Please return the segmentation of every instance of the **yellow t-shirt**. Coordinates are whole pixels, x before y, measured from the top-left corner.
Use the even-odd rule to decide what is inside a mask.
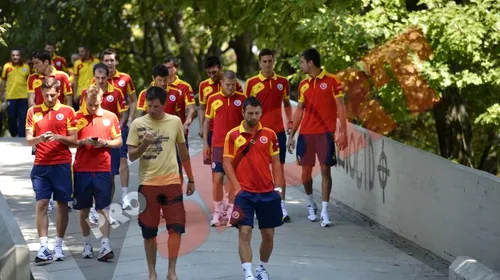
[[[1,77],[6,83],[6,100],[15,99],[26,99],[28,94],[27,89],[27,79],[30,74],[30,69],[29,65],[25,63],[22,65],[13,65],[10,61],[4,65],[2,72]]]
[[[94,78],[93,69],[94,65],[100,62],[98,58],[91,57],[89,60],[83,61],[80,59],[76,60],[73,67],[73,74],[78,77],[78,82],[75,94],[76,94],[76,97],[79,97],[82,90],[88,88],[91,84],[92,79]]]
[[[144,134],[148,131],[154,135],[155,142],[148,147],[139,160],[139,183],[142,185],[157,186],[162,186],[181,183],[178,165],[176,155],[176,144],[185,143],[183,127],[179,117],[172,115],[166,114],[162,120],[154,120],[147,114],[134,120],[130,128],[127,141],[127,145],[138,146],[143,142]]]

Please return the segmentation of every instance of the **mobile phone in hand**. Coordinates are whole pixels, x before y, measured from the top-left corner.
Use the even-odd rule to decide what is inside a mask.
[[[98,140],[98,137],[91,137],[91,139],[95,142],[99,141]]]

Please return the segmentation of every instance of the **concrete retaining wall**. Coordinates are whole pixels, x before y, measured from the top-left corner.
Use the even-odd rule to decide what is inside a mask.
[[[465,167],[451,162],[440,157],[397,142],[350,124],[349,131],[349,148],[339,155],[339,165],[333,169],[333,197],[401,236],[451,262],[458,256],[470,256],[490,267],[500,271],[500,179],[490,174]]]
[[[0,192],[0,279],[13,280],[26,280],[31,278],[30,271],[29,249],[26,243],[19,227],[6,201]]]

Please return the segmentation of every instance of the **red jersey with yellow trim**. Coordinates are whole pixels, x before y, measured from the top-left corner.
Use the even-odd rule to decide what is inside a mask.
[[[259,136],[248,153],[244,156],[235,170],[236,176],[243,190],[254,193],[265,193],[273,191],[275,186],[269,165],[273,156],[279,155],[279,149],[277,137],[274,131],[268,128],[264,127],[259,123],[257,129],[261,131]],[[233,158],[243,151],[253,137],[252,132],[247,132],[242,123],[239,126],[232,129],[226,134],[224,145],[224,157]]]
[[[214,147],[223,147],[225,137],[228,131],[237,126],[243,121],[242,106],[243,102],[246,98],[243,93],[237,91],[227,98],[221,91],[215,94],[210,96],[207,102],[205,118],[211,119],[214,129],[213,128],[212,145]]]
[[[343,97],[343,94],[340,80],[334,75],[323,70],[315,79],[310,77],[302,80],[299,86],[299,102],[304,103],[304,115],[300,127],[300,134],[318,134],[328,132],[334,132],[336,128],[337,116],[336,98]]]
[[[171,82],[170,87],[177,89],[180,91],[181,96],[179,104],[179,114],[183,125],[186,120],[186,108],[187,106],[195,104],[194,93],[191,86],[186,82],[180,79],[176,75],[176,79],[172,84]]]
[[[121,90],[108,83],[107,91],[103,95],[103,100],[101,104],[102,108],[111,112],[117,116],[120,120],[121,113],[128,110],[128,106],[125,98]],[[81,94],[80,103],[80,107],[86,108],[86,104],[85,100],[87,89],[84,89]]]
[[[114,76],[112,78],[108,79],[108,82],[112,84],[115,88],[117,88],[121,90],[125,96],[126,99],[128,95],[129,95],[135,94],[135,87],[133,83],[132,78],[128,74],[117,71],[116,71]],[[91,82],[91,84],[95,84],[95,79],[93,78]]]
[[[60,56],[54,54],[52,58],[52,64],[55,68],[55,69],[60,71],[67,72],[68,71],[66,59],[64,57]]]
[[[199,100],[200,104],[202,104],[206,105],[209,97],[214,94],[219,92],[222,91],[222,80],[217,83],[216,83],[210,78],[208,78],[200,83],[199,88]],[[243,90],[239,82],[240,81],[237,81],[236,90],[238,92],[243,92]],[[210,125],[209,130],[213,132],[213,121]]]
[[[62,71],[57,70],[54,67],[52,72],[49,76],[54,78],[60,82],[60,87],[58,99],[62,104],[65,104],[65,96],[73,94],[71,83],[70,83],[68,74]],[[42,86],[45,76],[41,74],[36,73],[29,76],[27,84],[28,92],[34,92],[34,99],[35,105],[40,105],[44,103],[42,91]]]
[[[64,105],[58,101],[52,108],[47,107],[44,103],[30,107],[28,110],[26,120],[26,130],[32,130],[33,136],[38,136],[50,131],[54,134],[68,136],[70,130],[76,130],[74,123],[75,112],[72,107]],[[72,161],[72,155],[67,145],[59,141],[54,141],[50,142],[42,142],[37,144],[34,165],[53,165],[71,163]]]
[[[110,140],[115,139],[121,136],[121,130],[117,116],[113,113],[107,110],[100,108],[94,115],[90,115],[85,107],[77,112],[73,122],[78,131],[78,135],[77,139],[80,140],[91,137],[97,137],[102,140]],[[85,145],[77,148],[73,169],[76,172],[111,172],[111,166],[110,147],[95,148],[89,145]]]
[[[181,99],[181,94],[179,90],[170,86],[168,86],[166,102],[163,108],[163,111],[168,114],[174,115],[178,115],[180,110],[179,106]],[[140,92],[138,99],[137,106],[137,111],[144,111],[147,113],[146,93],[147,89],[145,89]],[[155,86],[152,82],[150,86]]]
[[[246,84],[245,93],[247,97],[253,96],[261,101],[263,113],[260,121],[264,127],[268,127],[277,133],[284,131],[284,127],[282,113],[282,108],[283,100],[289,100],[289,83],[286,78],[275,73],[272,77],[268,78],[264,77],[261,72],[259,74],[247,80]]]

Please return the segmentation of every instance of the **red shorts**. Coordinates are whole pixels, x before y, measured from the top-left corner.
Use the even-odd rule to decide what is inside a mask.
[[[166,227],[169,232],[175,232],[181,234],[185,233],[186,213],[184,208],[182,187],[179,183],[174,185],[156,186],[140,185],[138,191],[144,197],[140,197],[140,206],[139,222],[142,232],[143,238],[147,239],[156,237],[160,221],[160,209],[161,209],[166,222]]]

